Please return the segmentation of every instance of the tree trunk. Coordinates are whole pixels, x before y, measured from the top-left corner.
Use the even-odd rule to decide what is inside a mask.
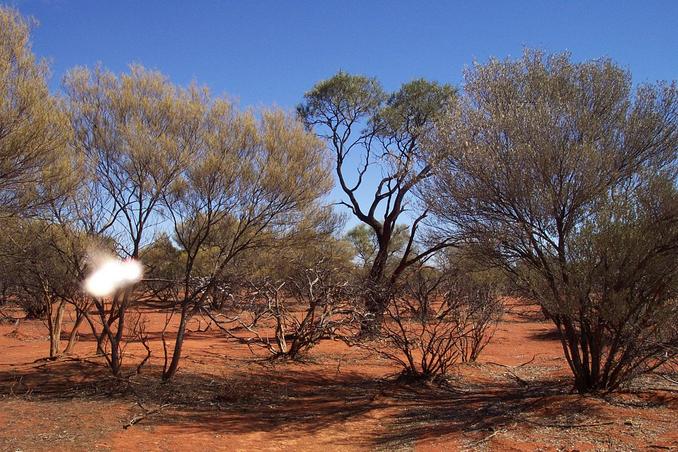
[[[167,368],[163,370],[162,379],[164,382],[171,380],[176,373],[179,363],[181,357],[183,341],[184,341],[186,327],[189,317],[189,313],[188,304],[184,304],[182,308],[180,321],[175,341],[174,348],[170,364]]]
[[[279,352],[282,356],[288,352],[288,348],[285,336],[285,332],[283,324],[283,319],[279,318],[277,320],[275,336],[276,334],[276,341],[279,348]]]
[[[76,319],[74,324],[69,335],[67,346],[64,351],[64,354],[68,355],[72,353],[74,347],[77,341],[79,328],[81,325],[84,318],[84,313],[77,309]]]
[[[49,311],[48,325],[50,336],[50,358],[55,358],[59,356],[60,352],[60,345],[62,325],[65,308],[65,301],[60,301],[55,313]],[[51,303],[51,300],[47,301]]]
[[[111,347],[110,358],[110,367],[111,371],[114,376],[119,377],[121,373],[121,366],[122,358],[120,355],[120,344],[114,339],[110,340]]]
[[[100,356],[102,356],[106,354],[105,348],[106,346],[107,341],[107,337],[103,331],[102,330],[101,335],[100,334],[97,338],[97,343],[96,354]]]
[[[382,247],[377,254],[366,282],[365,295],[365,303],[366,317],[361,326],[361,336],[374,336],[379,333],[384,319],[384,312],[387,306],[389,299],[388,293],[389,289],[384,283],[384,275],[388,256],[387,247]]]

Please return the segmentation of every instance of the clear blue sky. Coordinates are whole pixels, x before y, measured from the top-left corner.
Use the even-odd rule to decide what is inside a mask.
[[[403,82],[420,77],[456,84],[461,81],[462,69],[475,59],[483,61],[490,57],[520,56],[524,47],[536,47],[551,51],[570,51],[576,60],[609,56],[632,72],[635,82],[678,79],[678,0],[651,1],[531,1],[427,1],[325,0],[321,1],[247,0],[233,1],[171,0],[8,0],[8,4],[37,19],[40,24],[33,34],[33,51],[52,60],[52,87],[56,90],[65,71],[76,65],[93,65],[99,62],[118,73],[133,61],[167,74],[174,83],[187,84],[193,80],[211,87],[213,94],[226,94],[240,101],[241,106],[278,105],[291,110],[313,84],[341,69],[378,77],[387,89],[394,90]],[[341,193],[335,189],[332,200],[342,199]]]
[[[215,94],[227,93],[239,99],[242,105],[267,105],[273,103],[290,109],[299,102],[304,92],[315,83],[340,69],[379,77],[388,89],[395,89],[400,83],[419,76],[458,84],[464,65],[493,56],[518,56],[525,46],[555,51],[570,50],[576,60],[608,56],[632,71],[635,82],[678,78],[678,0],[655,1],[427,1],[381,1],[359,0],[326,1],[242,0],[238,1],[176,0],[155,1],[37,0],[10,0],[6,2],[41,22],[33,35],[34,52],[51,59],[55,88],[66,70],[75,65],[92,65],[99,61],[114,71],[121,71],[132,61],[166,73],[175,82],[183,85],[194,79],[211,87]]]

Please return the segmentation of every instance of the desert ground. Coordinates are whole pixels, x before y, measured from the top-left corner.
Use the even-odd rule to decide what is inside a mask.
[[[358,347],[350,347],[338,340],[325,340],[301,362],[272,362],[264,352],[225,337],[216,329],[188,334],[182,363],[175,380],[165,385],[159,381],[162,357],[159,333],[165,315],[151,310],[144,314],[149,320],[153,356],[141,372],[124,379],[113,379],[99,358],[94,355],[95,344],[84,327],[74,355],[54,361],[44,360],[49,346],[46,327],[39,321],[2,322],[0,335],[0,451],[88,450],[131,450],[160,451],[197,450],[542,450],[670,450],[678,448],[678,387],[660,376],[644,377],[626,391],[605,397],[581,396],[572,391],[569,371],[551,324],[533,307],[512,299],[494,337],[476,363],[458,365],[442,384],[402,383],[395,365]],[[130,375],[144,354],[136,343],[127,349]],[[191,329],[199,329],[196,319]]]

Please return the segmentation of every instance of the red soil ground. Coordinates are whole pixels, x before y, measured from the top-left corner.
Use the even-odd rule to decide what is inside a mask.
[[[189,334],[177,379],[168,385],[158,382],[162,356],[158,334],[164,315],[150,312],[148,331],[155,332],[152,348],[155,354],[141,374],[124,381],[111,379],[99,358],[91,357],[96,345],[86,333],[76,346],[76,357],[52,362],[41,360],[48,351],[47,329],[38,321],[23,321],[17,331],[11,323],[0,324],[0,450],[16,451],[79,450],[163,451],[194,450],[519,450],[678,450],[678,388],[657,377],[642,378],[630,391],[602,398],[572,394],[569,373],[550,323],[542,321],[534,308],[512,301],[494,339],[475,364],[459,365],[449,377],[448,385],[408,385],[395,381],[396,366],[364,351],[330,339],[319,344],[303,363],[273,363],[251,353],[247,346],[225,338],[217,330]],[[133,365],[143,356],[138,344],[131,344],[125,361]]]

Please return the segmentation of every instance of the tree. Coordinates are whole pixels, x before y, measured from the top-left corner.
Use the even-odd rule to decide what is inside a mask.
[[[30,22],[22,17],[15,10],[0,6],[0,215],[4,216],[25,213],[29,209],[45,205],[60,193],[64,177],[68,172],[69,159],[64,156],[68,135],[68,123],[57,99],[50,94],[46,82],[48,70],[45,61],[37,61],[30,48],[29,39]]]
[[[503,312],[503,305],[497,296],[495,287],[491,284],[473,282],[469,276],[458,269],[435,269],[422,264],[408,268],[407,278],[403,286],[395,290],[393,299],[386,309],[387,320],[381,328],[379,341],[363,345],[402,367],[402,376],[410,380],[434,380],[444,376],[451,366],[459,362],[475,361],[495,333],[497,324]]]
[[[133,65],[129,73],[118,76],[99,67],[93,70],[82,68],[71,70],[64,82],[70,119],[74,132],[73,146],[83,163],[80,187],[63,209],[65,215],[59,217],[86,233],[110,240],[113,250],[104,250],[125,258],[138,259],[142,249],[154,234],[154,228],[161,220],[161,201],[188,163],[196,149],[205,105],[206,91],[195,86],[185,90],[174,86],[161,74]],[[121,374],[127,311],[142,297],[143,285],[118,291],[110,298],[94,297],[99,327],[88,317],[101,352],[104,344],[111,350],[103,354],[116,377]]]
[[[364,224],[360,224],[350,229],[346,234],[345,239],[350,243],[353,248],[360,267],[365,271],[369,271],[373,264],[378,251],[378,240],[374,230]],[[391,241],[387,258],[386,268],[392,270],[402,257],[402,254],[409,239],[409,227],[406,225],[398,225],[394,231]]]
[[[541,305],[558,330],[567,362],[572,370],[579,393],[614,390],[639,373],[652,370],[675,355],[678,335],[674,326],[677,318],[678,224],[677,158],[678,154],[678,91],[675,84],[642,85],[632,92],[630,74],[608,60],[573,63],[567,54],[548,55],[528,50],[521,59],[476,64],[466,75],[465,89],[458,108],[446,118],[435,141],[442,163],[428,188],[430,208],[435,212],[441,229],[470,245],[489,262],[502,267],[521,291]]]
[[[26,219],[44,213],[51,204],[56,202],[73,187],[73,156],[67,146],[70,133],[68,121],[60,100],[50,94],[47,86],[48,68],[45,61],[38,61],[32,53],[29,41],[32,21],[24,18],[15,10],[0,6],[0,221],[3,234],[0,255],[6,271],[2,274],[3,288],[12,290],[15,297],[29,316],[45,319],[50,331],[50,357],[60,354],[60,334],[63,315],[67,299],[72,292],[73,281],[60,255],[52,244],[66,240],[45,221]]]
[[[332,267],[332,259],[318,261],[310,267],[305,267],[306,262],[291,262],[292,272],[282,280],[265,279],[250,282],[249,289],[235,296],[242,311],[234,318],[221,320],[211,314],[209,318],[228,334],[249,346],[256,345],[264,348],[276,359],[299,359],[323,339],[337,335],[344,336],[355,324],[356,311],[353,301],[353,287],[346,278],[348,274],[341,268]],[[251,335],[245,338],[234,335],[224,324],[233,324]]]
[[[88,238],[74,234],[69,230],[44,220],[14,218],[5,220],[0,247],[0,252],[4,266],[8,270],[1,275],[3,282],[13,296],[16,302],[26,313],[26,317],[44,320],[49,331],[50,347],[49,358],[57,358],[61,353],[61,335],[64,316],[67,305],[78,306],[82,295],[80,287]],[[82,320],[82,313],[78,312],[76,318],[75,325],[71,331],[66,353],[70,352],[75,342],[78,327]]]
[[[147,275],[146,280],[157,278],[158,285],[162,287],[167,284],[172,284],[181,276],[183,255],[166,232],[162,232],[148,245],[142,248],[140,254],[140,258],[144,265]]]
[[[377,249],[367,279],[366,306],[372,320],[366,323],[365,332],[369,333],[381,324],[384,311],[389,299],[388,288],[393,286],[405,268],[449,245],[447,241],[430,244],[419,252],[413,251],[418,229],[429,213],[425,210],[415,215],[409,231],[409,238],[399,262],[391,271],[387,271],[387,261],[393,245],[392,241],[398,230],[398,224],[413,208],[412,191],[422,181],[429,177],[432,171],[432,163],[427,159],[421,144],[423,137],[430,133],[441,114],[455,102],[455,91],[450,85],[443,85],[419,79],[405,84],[395,93],[387,95],[375,79],[340,72],[330,79],[320,82],[305,95],[304,101],[298,108],[299,116],[325,140],[335,156],[335,169],[339,184],[347,198],[342,204],[348,208],[356,218],[373,230],[377,240]],[[360,199],[373,180],[372,194],[365,204]]]
[[[303,235],[307,240],[324,211],[318,201],[331,189],[332,181],[325,152],[319,140],[303,128],[302,124],[280,111],[266,111],[258,121],[252,113],[238,113],[223,99],[207,103],[198,143],[191,160],[178,175],[172,190],[165,195],[164,204],[174,228],[174,238],[184,257],[180,280],[180,294],[175,304],[180,314],[180,322],[171,358],[165,353],[164,380],[170,380],[178,369],[187,322],[195,314],[205,308],[206,300],[225,276],[236,259],[253,250],[262,251]]]
[[[260,248],[244,253],[238,257],[237,262],[238,271],[234,273],[234,277],[243,280],[261,281],[265,280],[278,281],[288,280],[304,270],[314,268],[321,262],[325,268],[332,268],[348,278],[352,275],[355,268],[353,260],[354,254],[352,247],[346,240],[337,236],[337,232],[343,230],[344,218],[330,206],[323,206],[306,217],[305,224],[297,225],[295,234],[277,237],[264,248]]]

